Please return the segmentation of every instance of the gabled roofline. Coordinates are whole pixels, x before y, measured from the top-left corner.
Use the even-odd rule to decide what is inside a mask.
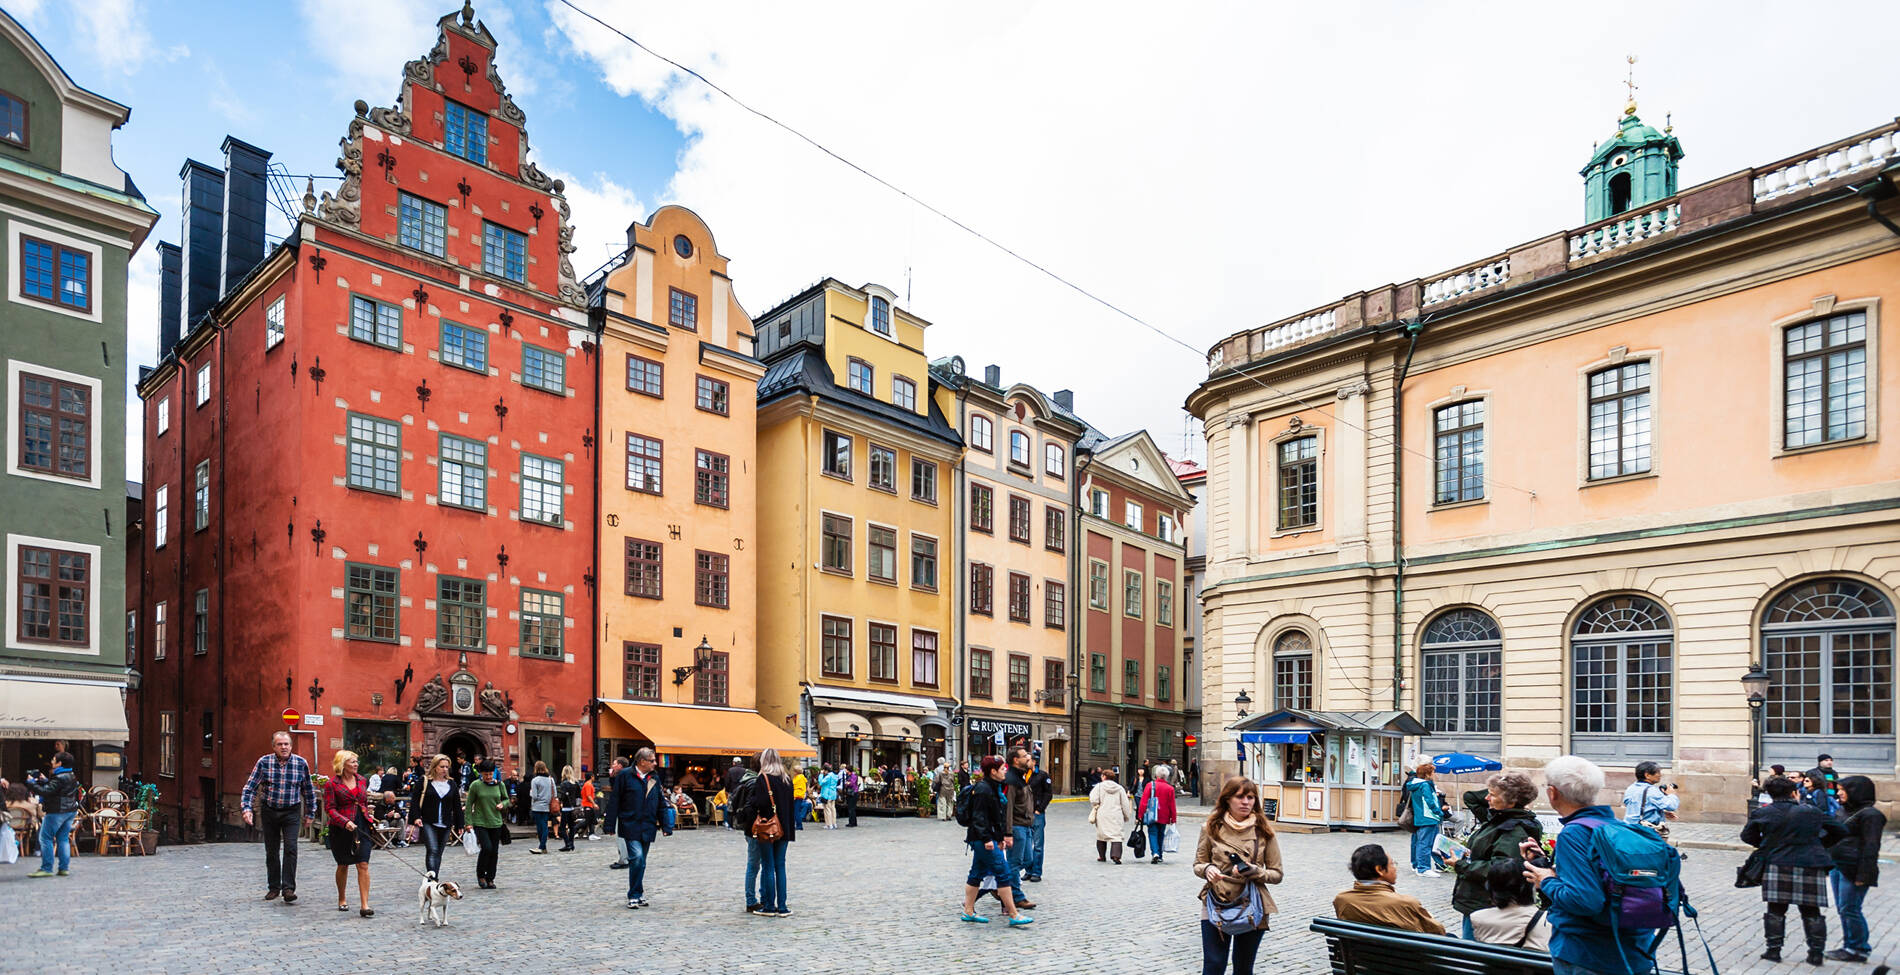
[[[0,34],[4,34],[25,52],[27,58],[39,72],[51,81],[56,93],[62,100],[75,102],[114,119],[114,129],[122,126],[129,120],[130,108],[78,85],[72,79],[30,31],[4,10],[0,8]]]

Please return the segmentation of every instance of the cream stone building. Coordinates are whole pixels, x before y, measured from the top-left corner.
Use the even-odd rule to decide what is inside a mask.
[[[1900,347],[1886,319],[1900,297],[1900,124],[1891,123],[1770,164],[1677,190],[1678,140],[1639,121],[1633,103],[1585,169],[1587,226],[1527,242],[1443,274],[1369,290],[1219,342],[1187,407],[1205,423],[1209,528],[1204,609],[1204,768],[1211,780],[1239,769],[1237,723],[1300,722],[1291,712],[1410,712],[1433,734],[1407,740],[1407,754],[1469,751],[1528,768],[1569,752],[1602,762],[1619,792],[1637,761],[1659,761],[1693,816],[1739,819],[1754,759],[1806,769],[1827,751],[1843,771],[1874,776],[1885,799],[1900,795],[1894,704],[1894,603],[1900,583],[1900,441],[1879,427],[1880,407],[1900,392]],[[1248,746],[1248,772],[1271,780],[1321,774],[1258,734]],[[1755,710],[1738,678],[1759,666],[1773,682]],[[1392,777],[1376,761],[1363,774],[1369,789]]]

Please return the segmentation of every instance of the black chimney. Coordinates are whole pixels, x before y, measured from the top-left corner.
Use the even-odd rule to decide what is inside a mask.
[[[221,146],[225,156],[222,240],[219,293],[220,298],[245,277],[263,258],[265,245],[266,171],[270,153],[228,135]]]
[[[1073,413],[1073,403],[1074,395],[1072,390],[1062,389],[1054,392],[1052,397],[1056,405],[1063,410],[1069,412]]]
[[[160,360],[169,355],[176,345],[180,337],[181,304],[182,300],[181,279],[182,254],[179,245],[162,241],[157,247],[160,262],[159,317],[158,353]]]
[[[181,169],[182,191],[181,213],[183,234],[181,271],[182,311],[179,336],[188,335],[195,324],[220,298],[222,214],[225,178],[221,171],[194,160],[188,160]]]
[[[984,370],[984,380],[987,385],[994,387],[1000,387],[1000,365],[991,364],[986,366]]]

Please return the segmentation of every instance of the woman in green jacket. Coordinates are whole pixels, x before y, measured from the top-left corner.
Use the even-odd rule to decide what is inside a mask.
[[[1470,839],[1468,855],[1456,863],[1457,879],[1453,894],[1453,907],[1463,918],[1463,938],[1473,940],[1471,913],[1494,906],[1486,885],[1493,870],[1506,869],[1520,857],[1519,847],[1526,838],[1541,841],[1543,830],[1535,815],[1527,808],[1536,797],[1537,790],[1530,776],[1521,771],[1506,771],[1489,776],[1483,793],[1466,793],[1466,804],[1479,814],[1482,825]],[[1473,801],[1481,794],[1485,809],[1478,809]]]
[[[495,876],[499,850],[506,827],[504,814],[509,802],[506,786],[497,780],[495,763],[486,760],[477,767],[481,777],[467,789],[464,804],[465,821],[476,831],[479,847],[476,871],[478,886],[484,889],[495,889]]]

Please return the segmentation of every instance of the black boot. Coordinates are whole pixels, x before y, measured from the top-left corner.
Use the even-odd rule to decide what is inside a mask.
[[[1760,957],[1764,960],[1775,962],[1781,961],[1781,950],[1785,940],[1786,926],[1786,915],[1769,912],[1763,916],[1766,949]]]
[[[1823,964],[1827,940],[1827,924],[1825,916],[1817,911],[1813,914],[1804,914],[1801,918],[1808,950],[1806,962],[1811,965],[1818,966]]]

